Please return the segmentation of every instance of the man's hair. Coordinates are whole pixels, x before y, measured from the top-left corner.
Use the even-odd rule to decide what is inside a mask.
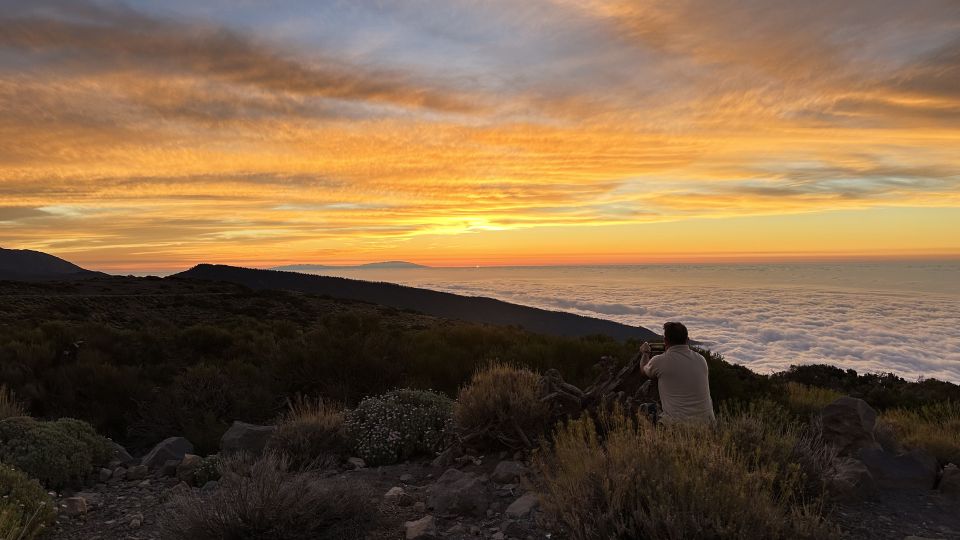
[[[673,344],[686,344],[688,340],[688,331],[684,324],[677,322],[666,322],[663,326],[665,340]]]

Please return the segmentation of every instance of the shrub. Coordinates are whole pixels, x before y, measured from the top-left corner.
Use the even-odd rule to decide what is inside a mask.
[[[347,417],[347,432],[356,454],[370,464],[387,464],[399,462],[419,454],[427,454],[440,450],[444,442],[451,420],[452,400],[437,392],[406,389],[396,389],[377,397],[365,398]]]
[[[289,403],[289,410],[284,416],[268,442],[267,449],[286,457],[292,466],[300,468],[326,468],[336,465],[344,458],[349,446],[345,429],[345,414],[342,409],[318,399],[314,401],[300,397]]]
[[[218,489],[211,496],[203,498],[196,492],[179,493],[171,499],[161,523],[165,538],[189,540],[240,539],[283,540],[314,539],[346,540],[363,538],[366,532],[374,526],[377,516],[376,505],[370,504],[370,495],[355,485],[330,479],[322,480],[313,472],[291,472],[285,459],[270,453],[252,464],[232,457],[223,464],[225,474]]]
[[[77,420],[66,418],[51,422],[40,421],[27,417],[15,417],[0,421],[0,460],[18,468],[39,481],[48,489],[59,489],[69,486],[80,486],[87,480],[94,467],[108,462],[113,456],[113,448],[109,441],[97,435],[90,425]]]
[[[818,506],[804,504],[794,496],[801,480],[798,474],[784,474],[791,466],[773,467],[766,457],[781,459],[787,443],[775,443],[771,452],[760,450],[757,458],[737,447],[737,429],[726,435],[722,426],[716,428],[678,425],[656,428],[616,410],[600,416],[599,427],[589,418],[572,421],[557,431],[553,446],[545,449],[538,461],[543,474],[543,496],[545,509],[568,527],[575,539],[610,538],[622,539],[737,538],[826,538],[834,533],[820,518]],[[754,440],[763,441],[768,435],[762,429],[753,433]],[[749,427],[741,426],[741,431],[752,431]]]
[[[470,383],[461,389],[454,410],[454,419],[457,427],[466,438],[485,445],[504,445],[511,448],[532,447],[537,439],[542,436],[548,427],[550,418],[550,408],[539,399],[539,376],[531,370],[497,363],[493,363],[475,373]]]
[[[222,462],[219,454],[215,454],[202,458],[200,463],[193,473],[191,484],[200,487],[210,481],[215,481],[221,479],[221,472]]]
[[[828,388],[807,386],[803,384],[791,381],[787,383],[785,387],[786,391],[785,395],[786,403],[790,410],[799,415],[806,416],[812,415],[842,396],[840,392]]]
[[[25,416],[27,413],[23,406],[17,401],[12,391],[5,385],[0,385],[0,420],[13,417]]]
[[[29,479],[23,472],[4,464],[0,463],[0,539],[30,540],[39,536],[55,517],[52,501],[43,488],[37,481]]]
[[[881,427],[891,430],[898,441],[909,448],[921,448],[935,456],[941,464],[960,463],[960,408],[960,402],[946,401],[924,406],[916,410],[896,409],[883,413],[880,419]]]

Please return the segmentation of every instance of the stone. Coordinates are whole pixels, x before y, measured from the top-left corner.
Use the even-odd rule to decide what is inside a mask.
[[[879,449],[880,446],[875,437],[876,420],[877,414],[866,402],[860,399],[846,396],[839,398],[822,409],[820,413],[823,429],[823,436],[826,442],[837,447],[841,455],[850,456],[855,455],[860,449]]]
[[[219,487],[219,482],[215,480],[210,480],[205,483],[201,488],[201,493],[207,494],[217,490]]]
[[[868,448],[859,451],[859,457],[869,470],[878,487],[889,489],[933,489],[937,479],[937,465],[936,460],[921,450],[914,450],[905,454],[896,455],[877,448]]]
[[[130,515],[127,519],[129,527],[133,529],[137,529],[141,527],[143,523],[144,518],[142,513],[135,513]]]
[[[939,489],[942,494],[955,498],[960,499],[960,467],[952,463],[944,467],[939,484]]]
[[[475,474],[463,472],[457,469],[451,468],[446,471],[429,490],[428,506],[432,507],[439,513],[471,514],[477,516],[483,516],[489,505],[489,498],[484,485]]]
[[[384,497],[386,502],[400,506],[409,506],[414,503],[412,498],[409,494],[408,495],[402,487],[397,486],[388,490]]]
[[[188,484],[192,484],[195,471],[198,469],[202,462],[202,458],[200,456],[193,454],[186,454],[177,466],[176,473],[176,477],[180,480]]]
[[[270,426],[249,424],[244,422],[236,421],[233,424],[221,438],[221,449],[224,454],[228,454],[245,453],[252,456],[260,456],[269,439],[275,430],[277,426]]]
[[[111,469],[105,468],[101,468],[98,473],[98,480],[103,483],[109,481],[112,476],[113,472]]]
[[[458,446],[451,446],[439,454],[430,464],[434,467],[448,467],[456,463],[456,460],[463,455],[463,450]]]
[[[497,531],[491,536],[491,540],[505,540],[505,534],[501,531]]]
[[[87,512],[88,508],[86,499],[78,496],[76,497],[63,498],[61,505],[65,514],[72,517],[83,515]]]
[[[527,517],[534,509],[538,507],[540,503],[539,498],[534,492],[528,492],[509,505],[504,513],[508,516],[514,518],[520,518]]]
[[[421,514],[425,512],[426,510],[426,505],[427,504],[422,501],[418,501],[414,503],[413,508],[414,512]]]
[[[172,459],[166,461],[158,470],[158,476],[163,477],[175,477],[177,473],[177,468],[179,465],[181,460]]]
[[[102,496],[98,493],[92,492],[82,492],[74,494],[76,498],[77,497],[84,499],[87,508],[97,508],[103,506],[103,500]]]
[[[145,465],[136,465],[127,469],[126,473],[125,478],[132,481],[145,479],[148,474],[148,467]]]
[[[403,483],[407,484],[411,483],[415,480],[414,479],[413,475],[409,474],[404,474],[400,476],[399,480]]]
[[[150,479],[143,479],[138,485],[138,487],[142,488],[146,488],[150,486],[152,484],[151,483]]]
[[[351,457],[347,459],[347,463],[355,469],[362,469],[366,467],[366,463],[362,458],[356,457]]]
[[[405,538],[408,540],[431,540],[437,538],[437,530],[434,518],[431,514],[420,519],[413,521],[404,522]]]
[[[151,468],[159,468],[165,464],[168,460],[181,460],[188,453],[192,453],[194,450],[193,444],[185,438],[181,437],[171,437],[159,443],[141,460],[141,464],[145,465]]]
[[[874,491],[876,487],[873,477],[866,465],[862,461],[851,458],[841,458],[835,470],[826,480],[829,492],[837,499],[850,501],[858,499],[865,495]]]
[[[527,473],[527,469],[521,462],[515,461],[502,461],[498,463],[490,477],[493,481],[499,484],[506,484],[515,483],[521,477]]]
[[[124,465],[132,463],[136,461],[123,446],[111,440],[110,442],[113,448],[115,459],[120,465]]]
[[[111,477],[112,480],[122,480],[126,478],[127,470],[125,467],[118,467],[113,470]]]

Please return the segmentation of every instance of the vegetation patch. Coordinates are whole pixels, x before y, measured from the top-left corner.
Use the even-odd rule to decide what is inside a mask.
[[[285,457],[293,467],[322,469],[337,465],[345,458],[349,448],[345,425],[346,415],[343,409],[320,399],[314,400],[299,397],[290,402],[287,411],[268,442],[267,449]]]
[[[946,401],[927,405],[914,409],[895,409],[884,412],[880,418],[881,425],[891,430],[898,441],[907,447],[924,449],[937,458],[941,464],[953,463],[960,464],[960,402]]]
[[[8,465],[0,463],[0,540],[31,540],[40,536],[53,521],[55,514],[52,501],[42,486],[35,480],[30,479],[26,474]]]
[[[13,417],[0,421],[0,461],[17,468],[41,482],[46,488],[59,490],[65,487],[77,487],[85,484],[95,467],[106,464],[115,456],[111,442],[97,434],[89,424],[75,419],[65,418],[54,421],[39,421],[29,417]]]
[[[357,408],[348,414],[346,423],[347,431],[356,454],[370,464],[379,465],[400,462],[418,455],[429,455],[441,449],[451,426],[452,400],[437,392],[406,389],[391,390],[380,396],[363,399]]]

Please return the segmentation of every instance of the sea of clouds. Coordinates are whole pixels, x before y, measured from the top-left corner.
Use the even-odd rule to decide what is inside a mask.
[[[848,291],[799,287],[763,287],[661,286],[644,290],[621,285],[548,284],[514,283],[506,280],[499,283],[470,284],[434,283],[423,286],[457,293],[493,297],[531,306],[572,312],[646,327],[659,332],[664,321],[673,320],[682,321],[689,327],[692,337],[732,361],[765,373],[786,369],[792,364],[827,363],[864,372],[892,372],[909,379],[924,377],[960,382],[960,298],[921,294]]]

